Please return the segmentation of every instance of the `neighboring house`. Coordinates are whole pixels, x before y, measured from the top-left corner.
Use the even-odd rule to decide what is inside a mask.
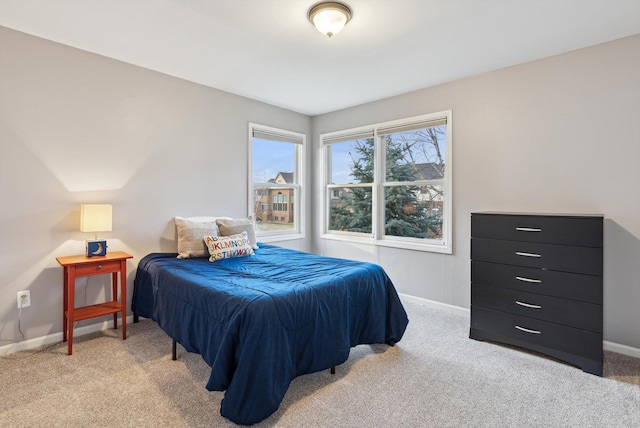
[[[442,213],[443,201],[442,187],[438,185],[429,185],[421,187],[417,197],[418,201],[425,205],[424,208],[429,216],[434,215],[437,213]],[[418,180],[438,180],[444,178],[444,164],[429,162],[431,163],[423,163],[415,164]]]
[[[269,222],[290,223],[294,223],[294,199],[293,195],[294,189],[290,188],[274,187],[276,188],[258,188],[254,190],[255,202],[254,210],[256,221]],[[269,180],[268,183],[283,184],[289,184],[293,183],[293,172],[279,172],[275,178]]]
[[[438,163],[430,162],[428,163],[419,163],[415,164],[415,168],[417,172],[417,176],[418,180],[436,180],[444,178],[444,165]]]

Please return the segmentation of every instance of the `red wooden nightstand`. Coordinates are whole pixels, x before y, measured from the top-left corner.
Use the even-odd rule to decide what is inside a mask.
[[[114,329],[117,329],[117,316],[120,311],[122,319],[122,332],[123,340],[126,340],[126,260],[133,257],[128,253],[120,251],[115,251],[102,256],[88,257],[84,255],[57,257],[56,259],[63,268],[64,281],[63,286],[63,341],[68,341],[68,355],[72,355],[73,329],[76,321],[112,314],[114,321]],[[112,273],[112,300],[103,303],[82,307],[75,308],[75,278],[80,277],[98,275]],[[120,273],[120,282],[121,286],[120,301],[118,303],[118,273]]]

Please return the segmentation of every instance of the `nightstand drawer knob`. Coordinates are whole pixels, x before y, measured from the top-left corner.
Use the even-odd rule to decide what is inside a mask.
[[[515,254],[519,256],[530,257],[539,258],[543,256],[540,254],[524,252],[516,252]]]
[[[522,302],[516,300],[515,303],[519,305],[524,307],[536,309],[540,309],[542,307],[539,305],[530,304]]]
[[[531,283],[541,283],[542,281],[537,279],[533,279],[524,277],[516,276],[515,278],[520,281]]]
[[[515,328],[519,330],[527,333],[536,334],[541,334],[541,331],[540,331],[529,329],[515,325]]]
[[[97,270],[101,270],[102,269],[102,265],[98,265],[97,268]]]
[[[541,232],[542,230],[541,228],[537,228],[521,227],[516,227],[517,232],[518,231],[531,232]]]

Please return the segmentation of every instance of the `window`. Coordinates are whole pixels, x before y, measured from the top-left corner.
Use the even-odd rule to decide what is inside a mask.
[[[380,245],[447,253],[451,253],[451,111],[438,113],[321,135],[325,165],[325,232],[322,238],[367,241]]]
[[[305,206],[301,203],[304,196],[302,189],[303,180],[304,150],[305,135],[293,132],[250,123],[249,128],[250,149],[249,154],[250,187],[249,192],[249,214],[255,221],[257,236],[263,241],[298,238],[303,236],[302,214],[293,210],[293,206]]]
[[[345,141],[341,138],[326,146],[327,156],[329,160],[329,172],[328,193],[332,196],[328,202],[328,229],[332,231],[338,231],[350,233],[362,233],[371,234],[372,230],[373,170],[374,163],[373,150],[373,138],[363,134],[361,139],[350,135]]]

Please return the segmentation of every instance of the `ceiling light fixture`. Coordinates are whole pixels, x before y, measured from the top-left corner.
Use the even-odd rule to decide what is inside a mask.
[[[341,3],[335,2],[323,2],[312,7],[309,12],[309,19],[320,32],[327,35],[329,38],[341,31],[346,24],[351,18],[351,11],[349,7]]]

